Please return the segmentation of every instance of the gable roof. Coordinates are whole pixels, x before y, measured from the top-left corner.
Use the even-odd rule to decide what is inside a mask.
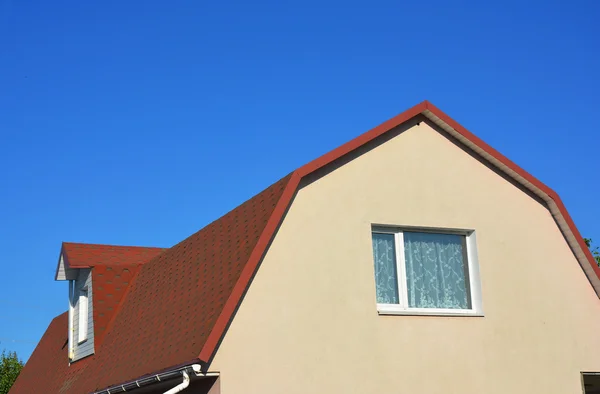
[[[117,316],[109,324],[103,343],[89,360],[93,365],[94,374],[81,374],[70,386],[71,392],[84,393],[121,384],[175,366],[199,361],[205,366],[210,363],[275,233],[300,186],[301,180],[363,146],[402,124],[418,116],[427,118],[490,164],[544,201],[596,292],[600,295],[600,271],[568,212],[556,193],[461,126],[429,102],[425,101],[298,169],[235,209],[178,244],[143,265],[118,306]],[[16,389],[14,393],[29,392]]]

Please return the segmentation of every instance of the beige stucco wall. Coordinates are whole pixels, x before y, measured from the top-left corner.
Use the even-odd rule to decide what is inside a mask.
[[[464,394],[499,393],[581,393],[580,371],[600,371],[600,302],[546,208],[443,137],[424,121],[301,189],[292,205],[209,369],[221,372],[223,394],[294,393],[459,393]],[[485,317],[379,316],[376,311],[374,278],[370,232],[372,223],[476,229]]]

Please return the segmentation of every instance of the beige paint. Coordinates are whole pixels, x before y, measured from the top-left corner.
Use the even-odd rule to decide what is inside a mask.
[[[468,394],[545,393],[581,393],[580,371],[600,371],[600,302],[546,208],[448,140],[426,122],[422,122],[300,189],[209,369],[221,372],[223,394],[308,393],[455,393]],[[485,317],[381,316],[377,315],[370,231],[372,223],[476,229]]]

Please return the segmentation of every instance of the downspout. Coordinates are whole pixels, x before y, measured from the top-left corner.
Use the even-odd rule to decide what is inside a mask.
[[[183,382],[169,390],[164,393],[165,394],[173,394],[178,393],[182,391],[188,387],[190,382],[190,378],[186,371],[182,371],[183,378]]]
[[[187,372],[188,371],[183,370],[182,372],[183,378],[183,382],[164,393],[165,394],[173,394],[178,393],[182,391],[188,387],[190,383],[190,378]],[[196,375],[199,375],[201,371],[201,366],[198,364],[193,364],[191,367],[193,371]]]
[[[74,307],[73,303],[74,291],[74,281],[69,279],[69,299],[68,322],[68,353],[69,363],[74,357],[73,345],[73,341],[74,321],[73,323],[74,315]]]

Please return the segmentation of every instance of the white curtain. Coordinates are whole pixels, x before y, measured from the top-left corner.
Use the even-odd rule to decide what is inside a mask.
[[[373,233],[372,236],[375,267],[376,294],[378,303],[395,304],[399,303],[397,276],[396,256],[394,234]]]
[[[409,307],[420,308],[471,309],[470,301],[465,244],[464,237],[460,235],[404,232],[404,241]]]

